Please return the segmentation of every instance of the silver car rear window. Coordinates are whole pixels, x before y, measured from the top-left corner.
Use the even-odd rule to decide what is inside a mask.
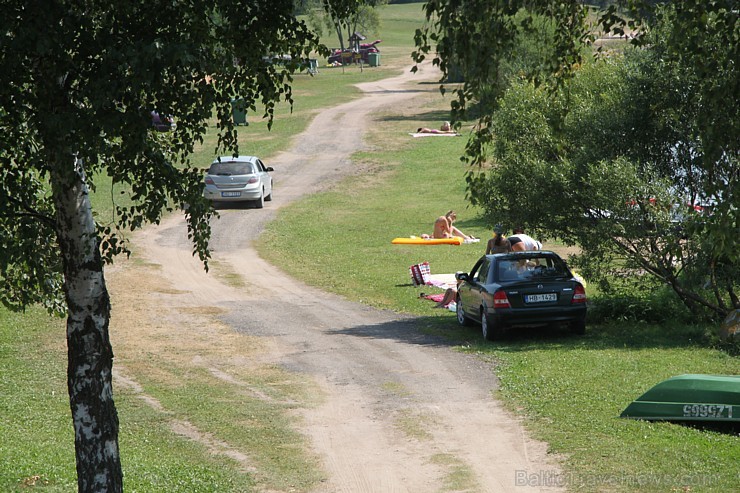
[[[223,162],[219,163],[212,163],[208,173],[212,175],[239,175],[254,174],[255,171],[252,163],[246,162]]]

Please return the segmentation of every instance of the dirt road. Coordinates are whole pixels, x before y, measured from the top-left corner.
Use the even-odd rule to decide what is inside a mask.
[[[556,491],[520,480],[523,474],[557,473],[557,467],[546,454],[546,445],[527,438],[520,423],[503,409],[491,394],[496,384],[494,370],[480,359],[454,351],[446,342],[417,332],[414,319],[368,308],[300,284],[259,258],[246,238],[256,237],[278,208],[320,188],[353,168],[348,165],[351,153],[364,148],[363,133],[371,123],[373,113],[407,101],[423,91],[436,91],[436,85],[419,82],[438,79],[430,69],[415,75],[405,72],[399,77],[362,85],[364,98],[323,111],[287,152],[268,162],[277,170],[275,197],[264,209],[222,209],[220,219],[213,223],[212,247],[215,265],[238,274],[243,279],[239,289],[226,285],[218,275],[206,274],[192,255],[183,219],[176,215],[138,235],[135,247],[149,263],[160,266],[161,280],[176,289],[177,296],[161,297],[157,302],[179,306],[210,306],[220,314],[219,323],[228,325],[231,332],[259,337],[264,343],[263,359],[313,379],[325,395],[320,406],[301,411],[302,430],[323,462],[328,478],[316,492],[418,492],[451,491],[449,480],[452,469],[468,472],[465,492]],[[126,378],[124,366],[117,373],[116,385],[136,388],[136,383]],[[203,439],[197,430],[181,431],[194,439]]]

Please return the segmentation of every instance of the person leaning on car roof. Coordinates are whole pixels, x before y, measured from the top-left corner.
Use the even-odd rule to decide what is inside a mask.
[[[514,229],[514,234],[508,237],[509,243],[510,241],[512,251],[542,250],[542,244],[528,235],[524,234],[523,228],[519,227]]]

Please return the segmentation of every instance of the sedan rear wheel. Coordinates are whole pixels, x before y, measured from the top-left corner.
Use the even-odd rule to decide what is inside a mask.
[[[585,319],[581,319],[573,322],[571,322],[570,329],[573,334],[580,335],[584,335],[586,331],[586,324]]]
[[[487,315],[484,310],[481,310],[481,323],[482,333],[485,340],[490,341],[494,341],[500,339],[503,333],[502,329],[499,323],[494,318]]]

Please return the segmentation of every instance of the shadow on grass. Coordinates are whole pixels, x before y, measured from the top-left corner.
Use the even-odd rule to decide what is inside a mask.
[[[628,349],[683,348],[692,347],[703,348],[708,346],[702,328],[691,326],[664,326],[628,323],[616,323],[588,326],[586,335],[580,336],[571,333],[566,325],[551,325],[531,327],[515,327],[508,330],[501,340],[490,342],[484,340],[479,325],[475,324],[470,327],[460,327],[453,313],[448,317],[421,317],[411,318],[405,321],[368,326],[360,326],[339,330],[337,333],[362,337],[391,338],[414,344],[431,344],[447,346],[473,346],[486,353],[486,349],[509,352],[555,350],[579,350]]]
[[[459,219],[455,221],[455,226],[464,232],[468,230],[476,228],[489,229],[489,227],[486,223],[483,217],[479,216],[471,218],[463,219]],[[458,215],[462,214],[458,210]],[[482,250],[481,255],[484,254]],[[482,249],[485,250],[485,248]]]
[[[418,121],[437,121],[441,126],[442,122],[450,120],[450,116],[449,111],[428,111],[426,112],[418,113],[411,115],[388,115],[381,118],[382,121],[389,122]]]
[[[740,437],[740,423],[736,422],[673,422],[676,424],[701,431],[707,431],[731,435],[736,435]]]
[[[537,350],[558,350],[569,349],[578,350],[591,349],[595,350],[612,349],[651,349],[686,348],[690,347],[705,348],[708,344],[703,329],[697,326],[640,324],[632,322],[614,323],[587,326],[586,336],[579,336],[569,333],[568,328],[556,328],[548,326],[515,328],[506,333],[502,339],[493,343],[497,350],[511,352]]]

